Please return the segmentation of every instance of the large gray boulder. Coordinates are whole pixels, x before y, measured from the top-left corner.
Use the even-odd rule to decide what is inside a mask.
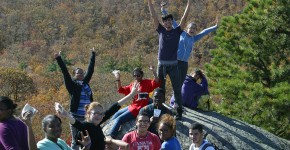
[[[186,108],[185,107],[182,120],[177,121],[177,133],[176,135],[182,145],[183,150],[188,150],[191,143],[191,141],[188,135],[188,127],[191,123],[198,122],[204,125],[204,131],[208,134],[206,138],[211,142],[215,144],[219,149],[230,150],[236,150],[234,149],[243,150],[290,150],[290,142],[262,129],[259,127],[237,120],[226,117],[215,112],[196,111]],[[135,129],[135,119],[121,126],[119,134],[117,138],[121,139],[125,133]],[[106,135],[111,127],[113,122],[110,122],[103,127],[103,130]]]

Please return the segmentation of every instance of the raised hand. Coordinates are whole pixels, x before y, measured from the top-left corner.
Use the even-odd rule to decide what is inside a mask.
[[[81,134],[81,139],[83,140],[78,140],[79,143],[84,146],[85,150],[87,147],[88,149],[91,144],[91,140],[89,134],[87,130],[85,130],[86,134],[86,135],[85,137],[82,131]]]
[[[58,52],[60,53],[55,53],[54,56],[56,58],[61,56],[61,51]]]
[[[140,83],[141,82],[136,82],[136,80],[133,84],[132,89],[130,94],[133,96],[134,96],[138,93],[140,92],[140,87],[139,89]]]

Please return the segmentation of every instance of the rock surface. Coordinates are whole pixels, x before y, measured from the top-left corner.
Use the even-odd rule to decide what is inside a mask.
[[[204,129],[208,134],[206,138],[211,142],[215,144],[219,149],[230,150],[236,150],[234,149],[243,150],[290,150],[290,142],[260,128],[256,126],[237,120],[229,118],[215,112],[196,111],[186,108],[181,121],[177,121],[177,137],[182,145],[183,150],[188,150],[191,143],[191,141],[188,136],[188,127],[191,123],[198,122],[204,125]],[[119,135],[117,136],[118,140],[122,138],[124,134],[130,130],[135,130],[135,121],[130,121],[123,125],[120,129]],[[104,134],[106,135],[110,129],[113,122],[110,122],[103,127]]]

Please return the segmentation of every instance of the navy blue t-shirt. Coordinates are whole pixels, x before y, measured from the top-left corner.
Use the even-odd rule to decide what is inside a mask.
[[[169,31],[167,31],[160,23],[156,31],[158,32],[159,38],[159,47],[158,56],[158,60],[171,61],[177,60],[177,53],[180,36],[183,31],[180,27],[181,26],[176,27],[176,28]]]

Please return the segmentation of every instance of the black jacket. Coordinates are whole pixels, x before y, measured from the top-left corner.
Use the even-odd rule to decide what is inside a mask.
[[[81,85],[74,80],[70,75],[66,66],[61,57],[60,56],[56,58],[58,64],[63,74],[65,85],[69,93],[71,98],[70,101],[70,111],[72,112],[76,112],[78,108],[80,100],[81,91],[82,89],[82,85]],[[95,62],[95,52],[92,52],[89,65],[86,73],[83,80],[83,84],[85,84],[89,85],[89,83],[93,74],[94,70]],[[93,97],[91,93],[90,101],[92,102],[93,101]]]

